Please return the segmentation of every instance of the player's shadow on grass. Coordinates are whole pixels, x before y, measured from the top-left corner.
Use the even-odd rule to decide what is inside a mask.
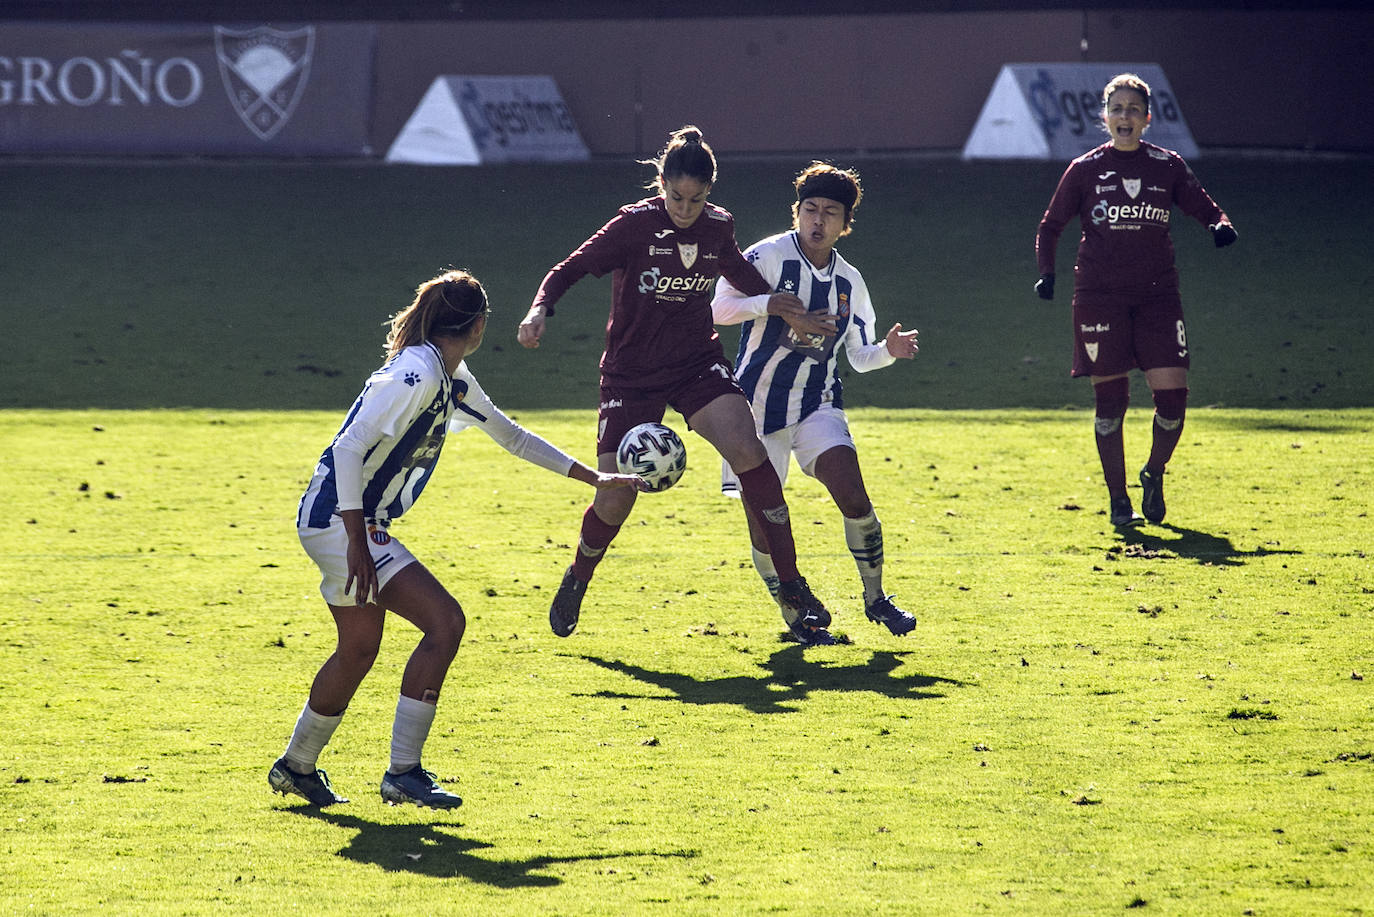
[[[1248,559],[1279,555],[1296,555],[1300,551],[1271,549],[1263,546],[1248,551],[1236,548],[1228,537],[1164,523],[1160,525],[1117,530],[1125,544],[1133,547],[1136,552],[1165,552],[1215,566],[1242,566]]]
[[[801,646],[792,646],[773,653],[767,662],[758,665],[766,673],[760,676],[741,675],[701,679],[678,672],[652,670],[638,665],[591,656],[580,657],[591,663],[669,692],[671,696],[655,694],[633,694],[608,690],[597,692],[590,696],[625,699],[629,698],[674,700],[695,705],[725,704],[741,706],[755,713],[788,713],[798,711],[800,702],[817,691],[859,692],[866,691],[897,699],[916,700],[944,697],[942,693],[931,689],[941,685],[960,685],[956,680],[918,674],[894,676],[894,672],[910,652],[875,651],[867,663],[847,665],[816,658],[807,659]]]
[[[359,863],[378,866],[390,872],[403,872],[438,878],[462,878],[499,888],[551,887],[562,883],[560,877],[539,873],[557,864],[587,861],[650,857],[697,857],[698,851],[630,852],[560,856],[548,855],[518,859],[498,859],[479,856],[474,852],[493,847],[490,843],[456,835],[445,829],[457,826],[441,824],[384,824],[347,813],[305,805],[289,810],[356,833],[336,855]]]

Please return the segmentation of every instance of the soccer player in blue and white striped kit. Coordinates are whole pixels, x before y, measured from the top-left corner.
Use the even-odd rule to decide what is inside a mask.
[[[410,306],[391,319],[386,363],[371,375],[329,447],[323,453],[299,506],[297,524],[301,544],[323,573],[320,588],[337,626],[338,647],[317,673],[285,753],[269,770],[269,784],[278,793],[300,795],[318,807],[348,801],[335,792],[317,760],[378,654],[387,610],[407,620],[423,633],[404,669],[393,728],[390,765],[379,786],[383,801],[442,808],[460,806],[461,798],[441,787],[421,763],[421,751],[435,716],[438,696],[465,629],[464,610],[440,583],[390,531],[390,524],[412,506],[432,474],[448,433],[477,426],[515,457],[598,488],[639,487],[638,476],[597,472],[511,420],[492,403],[464,362],[481,345],[490,308],[482,285],[466,271],[449,271],[420,285]]]
[[[795,177],[792,230],[759,241],[744,253],[775,291],[796,294],[801,306],[781,297],[747,296],[721,277],[711,308],[717,324],[743,324],[735,374],[751,403],[759,433],[781,480],[785,481],[792,454],[801,469],[825,485],[843,516],[846,543],[855,560],[862,582],[866,616],[899,636],[916,626],[915,617],[897,606],[883,588],[883,536],[880,522],[865,487],[843,406],[837,356],[842,345],[851,366],[862,373],[916,356],[918,331],[903,331],[900,322],[878,338],[876,320],[863,276],[834,249],[839,239],[849,233],[863,192],[856,172],[815,161]],[[777,574],[747,506],[756,570],[776,599]],[[734,496],[738,487],[731,467],[723,463],[722,491]]]

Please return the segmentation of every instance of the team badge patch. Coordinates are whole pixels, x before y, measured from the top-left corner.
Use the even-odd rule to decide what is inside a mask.
[[[788,508],[785,504],[778,507],[763,510],[764,517],[771,523],[777,525],[787,524],[789,521],[789,513]]]
[[[1142,181],[1138,178],[1133,179],[1122,179],[1122,186],[1131,199],[1137,198],[1140,192]]]
[[[1099,351],[1099,344],[1096,342],[1088,343],[1084,342],[1084,348],[1090,362],[1096,362]]]
[[[678,243],[677,246],[680,258],[684,268],[691,268],[697,259],[699,246],[698,243]]]
[[[313,25],[288,32],[264,26],[243,30],[214,26],[216,54],[223,83],[234,109],[244,123],[262,140],[269,140],[286,125],[300,100],[309,77],[315,34]]]
[[[379,546],[384,546],[388,545],[391,539],[386,529],[371,523],[368,527],[369,537],[372,542]]]

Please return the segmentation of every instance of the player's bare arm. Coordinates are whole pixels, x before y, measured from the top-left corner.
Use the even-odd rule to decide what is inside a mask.
[[[903,332],[901,323],[896,323],[886,335],[885,342],[888,352],[894,357],[901,359],[913,359],[919,351],[917,337],[919,332],[915,328],[907,332]]]
[[[598,471],[580,462],[575,462],[568,471],[568,477],[599,489],[629,487],[645,491],[649,490],[644,479],[636,474],[610,473]]]

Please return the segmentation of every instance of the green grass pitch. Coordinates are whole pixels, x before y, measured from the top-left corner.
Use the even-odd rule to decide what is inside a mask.
[[[514,344],[514,327],[545,269],[596,228],[645,176],[621,164],[466,171],[285,164],[0,164],[0,300],[17,332],[0,367],[0,482],[8,549],[0,557],[0,913],[623,914],[1362,914],[1374,909],[1371,506],[1374,377],[1368,355],[1369,216],[1333,217],[1313,201],[1370,196],[1368,165],[1203,158],[1193,165],[1241,230],[1239,245],[1217,253],[1199,226],[1176,228],[1195,364],[1188,427],[1168,476],[1169,520],[1123,534],[1108,526],[1085,383],[1068,380],[1065,305],[1034,299],[1033,231],[1060,167],[882,159],[858,163],[870,191],[845,251],[870,279],[879,317],[922,329],[918,360],[847,380],[855,435],[887,538],[887,585],[921,622],[900,640],[864,619],[837,515],[819,487],[794,471],[789,490],[802,567],[834,612],[841,646],[803,650],[780,638],[781,622],[753,573],[738,504],[717,494],[717,461],[692,433],[687,476],[669,493],[644,496],[592,585],[574,638],[554,638],[545,616],[590,490],[515,460],[475,432],[452,440],[422,501],[396,530],[462,602],[470,624],[426,751],[426,764],[467,800],[452,814],[389,808],[378,799],[399,672],[415,633],[399,620],[321,763],[351,803],[320,812],[270,794],[265,777],[334,638],[310,565],[291,531],[297,499],[318,454],[380,353],[381,321],[444,265],[469,266],[490,288],[498,318],[471,365],[498,402],[531,428],[588,460],[605,283],[584,282],[534,354]],[[791,162],[725,160],[714,197],[737,213],[743,243],[784,225]],[[1127,423],[1128,459],[1144,460],[1149,396],[1138,389]]]

